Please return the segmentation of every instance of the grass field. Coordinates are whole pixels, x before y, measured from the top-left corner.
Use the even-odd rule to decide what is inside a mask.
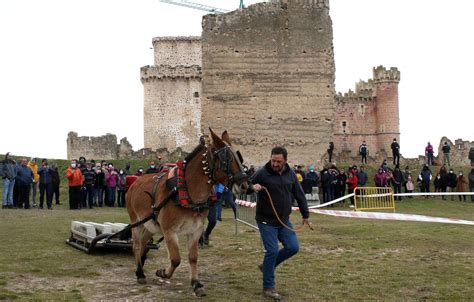
[[[301,252],[277,269],[277,288],[291,301],[316,300],[473,300],[474,294],[474,226],[427,223],[367,220],[331,217],[313,214],[311,218],[316,230],[300,233]],[[0,300],[68,300],[194,300],[188,279],[188,267],[186,254],[182,252],[183,260],[173,279],[164,281],[154,276],[155,270],[168,264],[166,249],[151,251],[145,269],[148,279],[148,285],[137,285],[135,277],[133,256],[124,252],[105,252],[89,255],[64,244],[69,235],[70,220],[105,222],[128,222],[126,210],[118,208],[103,208],[95,210],[70,211],[64,203],[53,210],[0,210]],[[235,300],[248,301],[261,300],[261,274],[257,267],[263,258],[258,233],[245,226],[239,227],[239,234],[235,235],[231,210],[225,209],[223,222],[219,222],[211,238],[212,247],[200,251],[199,263],[201,280],[206,285],[208,296],[204,299],[212,301]],[[474,220],[474,203],[437,199],[412,199],[397,202],[397,213],[411,213]],[[294,222],[299,220],[298,214],[293,214]]]

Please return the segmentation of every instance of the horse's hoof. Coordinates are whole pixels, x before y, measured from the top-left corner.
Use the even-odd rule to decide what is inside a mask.
[[[199,287],[201,288],[196,288],[194,291],[196,296],[198,297],[202,297],[206,296],[206,293],[203,287]]]
[[[158,277],[165,278],[165,279],[169,277],[166,274],[166,270],[164,269],[158,269],[156,272],[156,276]]]
[[[146,279],[144,278],[137,278],[137,282],[140,284],[146,284]]]

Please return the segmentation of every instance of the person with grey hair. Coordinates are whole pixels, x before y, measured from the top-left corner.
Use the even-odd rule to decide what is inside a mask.
[[[2,207],[3,209],[8,208],[13,208],[13,195],[15,180],[17,173],[17,169],[16,162],[10,158],[10,154],[11,153],[7,152],[4,159],[0,163],[0,176],[3,180],[3,192]]]

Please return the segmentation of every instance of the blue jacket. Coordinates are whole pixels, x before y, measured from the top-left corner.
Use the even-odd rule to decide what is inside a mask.
[[[289,216],[292,211],[292,205],[294,198],[297,201],[302,217],[307,219],[309,216],[309,212],[307,202],[302,188],[293,170],[287,165],[285,166],[282,175],[272,170],[270,162],[268,162],[265,166],[261,168],[251,176],[250,181],[253,184],[259,184],[267,188],[270,194],[277,213],[281,220],[285,222],[289,220]],[[265,190],[258,191],[258,199],[256,211],[256,221],[260,223],[266,223],[272,225],[279,226],[280,224],[274,213],[266,192]]]
[[[16,180],[23,183],[27,185],[30,185],[33,181],[34,176],[32,171],[29,167],[18,164],[17,167],[17,171]]]
[[[40,178],[39,181],[40,184],[48,184],[52,183],[52,174],[53,172],[51,168],[49,167],[42,167],[38,169],[38,174]]]

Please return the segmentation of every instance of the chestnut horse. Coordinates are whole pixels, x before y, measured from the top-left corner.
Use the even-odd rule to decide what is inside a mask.
[[[227,130],[220,139],[210,128],[211,140],[210,145],[198,145],[194,151],[189,154],[185,161],[184,178],[186,185],[186,194],[190,202],[190,206],[181,206],[167,200],[176,198],[176,192],[177,188],[170,185],[167,180],[179,172],[171,170],[165,173],[144,175],[137,179],[130,188],[126,196],[126,205],[130,217],[133,243],[133,251],[137,267],[136,274],[138,283],[146,283],[143,268],[148,250],[146,246],[154,234],[159,233],[163,235],[167,247],[170,264],[166,269],[160,269],[156,271],[156,275],[163,278],[171,278],[176,268],[180,265],[181,259],[178,244],[178,235],[185,234],[187,238],[188,258],[190,266],[190,275],[191,285],[197,296],[205,296],[203,285],[199,282],[197,269],[198,251],[198,242],[204,228],[204,220],[207,216],[209,205],[208,200],[214,183],[219,182],[232,189],[235,194],[239,194],[248,190],[247,176],[244,172],[241,155],[232,148]]]

